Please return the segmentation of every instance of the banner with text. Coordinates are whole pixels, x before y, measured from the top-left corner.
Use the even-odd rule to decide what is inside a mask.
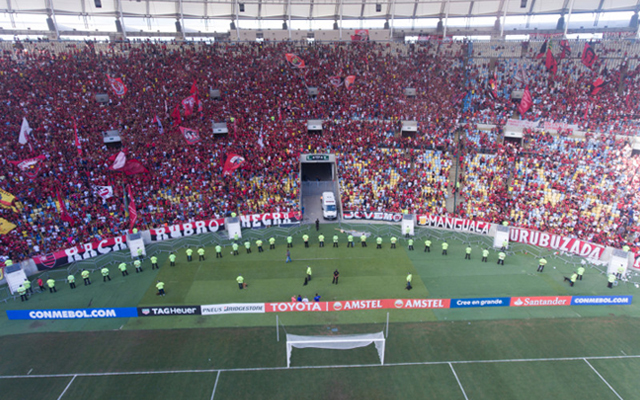
[[[600,259],[605,249],[603,246],[583,241],[579,239],[569,238],[557,235],[516,227],[509,227],[509,241],[515,242],[567,252],[590,258]]]
[[[127,248],[126,235],[116,237],[90,243],[83,244],[78,246],[50,253],[40,256],[34,256],[33,259],[39,271],[54,268],[71,263],[75,261],[80,261],[108,253],[114,251],[122,250]]]
[[[283,212],[279,213],[253,214],[239,216],[240,222],[242,228],[265,228],[271,226],[275,226],[299,224],[302,220],[302,215],[298,212]]]
[[[422,226],[444,229],[479,234],[488,235],[491,227],[490,223],[479,221],[474,221],[465,219],[428,215],[419,215],[417,218],[417,225]]]
[[[191,236],[195,234],[209,233],[213,233],[224,229],[224,219],[220,218],[221,219],[213,219],[202,221],[198,221],[191,223],[178,224],[167,227],[163,227],[155,229],[150,229],[150,233],[151,241],[157,242],[172,239]]]
[[[403,215],[400,213],[380,212],[358,211],[343,211],[343,219],[350,220],[368,220],[379,221],[398,222],[402,221]]]
[[[32,320],[55,319],[85,319],[108,318],[123,318],[138,317],[136,307],[127,307],[125,308],[104,308],[82,309],[65,309],[43,310],[6,310],[8,320]]]

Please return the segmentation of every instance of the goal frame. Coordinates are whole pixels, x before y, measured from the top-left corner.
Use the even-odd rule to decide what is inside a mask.
[[[381,365],[384,365],[384,359],[386,344],[386,339],[383,332],[369,334],[357,334],[326,336],[307,336],[287,334],[286,346],[287,368],[290,368],[292,352],[293,348],[316,348],[342,350],[349,350],[368,346],[373,343],[380,358]],[[329,343],[344,343],[348,345],[342,348],[338,347],[330,347]]]

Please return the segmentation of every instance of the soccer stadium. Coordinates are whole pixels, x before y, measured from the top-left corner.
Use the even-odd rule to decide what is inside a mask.
[[[640,308],[635,297],[640,291],[640,2],[628,0],[309,0],[135,0],[6,0],[0,19],[0,130],[3,160],[0,164],[0,398],[73,399],[637,399],[640,392]]]

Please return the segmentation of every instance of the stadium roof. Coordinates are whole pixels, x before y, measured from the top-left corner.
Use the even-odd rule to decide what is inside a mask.
[[[285,20],[289,25],[289,29],[332,29],[334,20],[340,22],[343,28],[382,28],[387,21],[395,28],[429,28],[440,19],[457,22],[459,26],[491,26],[497,17],[517,19],[545,16],[556,19],[563,14],[571,14],[591,27],[598,26],[599,21],[608,16],[617,16],[618,21],[626,20],[627,26],[631,16],[640,6],[640,0],[362,0],[130,0],[0,0],[3,13],[0,17],[0,27],[5,30],[47,30],[46,16],[51,16],[60,30],[75,30],[109,32],[115,31],[114,18],[121,18],[126,31],[175,32],[175,20],[182,21],[186,31],[216,32],[229,31],[230,21],[236,23],[240,29],[281,29]],[[43,15],[39,19],[33,15]]]

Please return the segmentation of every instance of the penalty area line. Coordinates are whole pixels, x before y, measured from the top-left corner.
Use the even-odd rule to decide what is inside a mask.
[[[345,368],[363,368],[413,366],[445,365],[466,364],[501,363],[549,362],[558,361],[576,361],[599,360],[632,359],[640,358],[640,355],[628,355],[626,356],[604,356],[582,357],[548,358],[508,359],[482,360],[435,361],[416,362],[377,364],[331,365],[312,366],[270,367],[237,368],[223,369],[209,369],[175,370],[141,371],[105,372],[97,373],[82,373],[50,374],[28,375],[0,375],[0,379],[41,378],[86,377],[140,375],[180,374],[197,373],[234,372],[239,372],[291,370],[326,369]]]

